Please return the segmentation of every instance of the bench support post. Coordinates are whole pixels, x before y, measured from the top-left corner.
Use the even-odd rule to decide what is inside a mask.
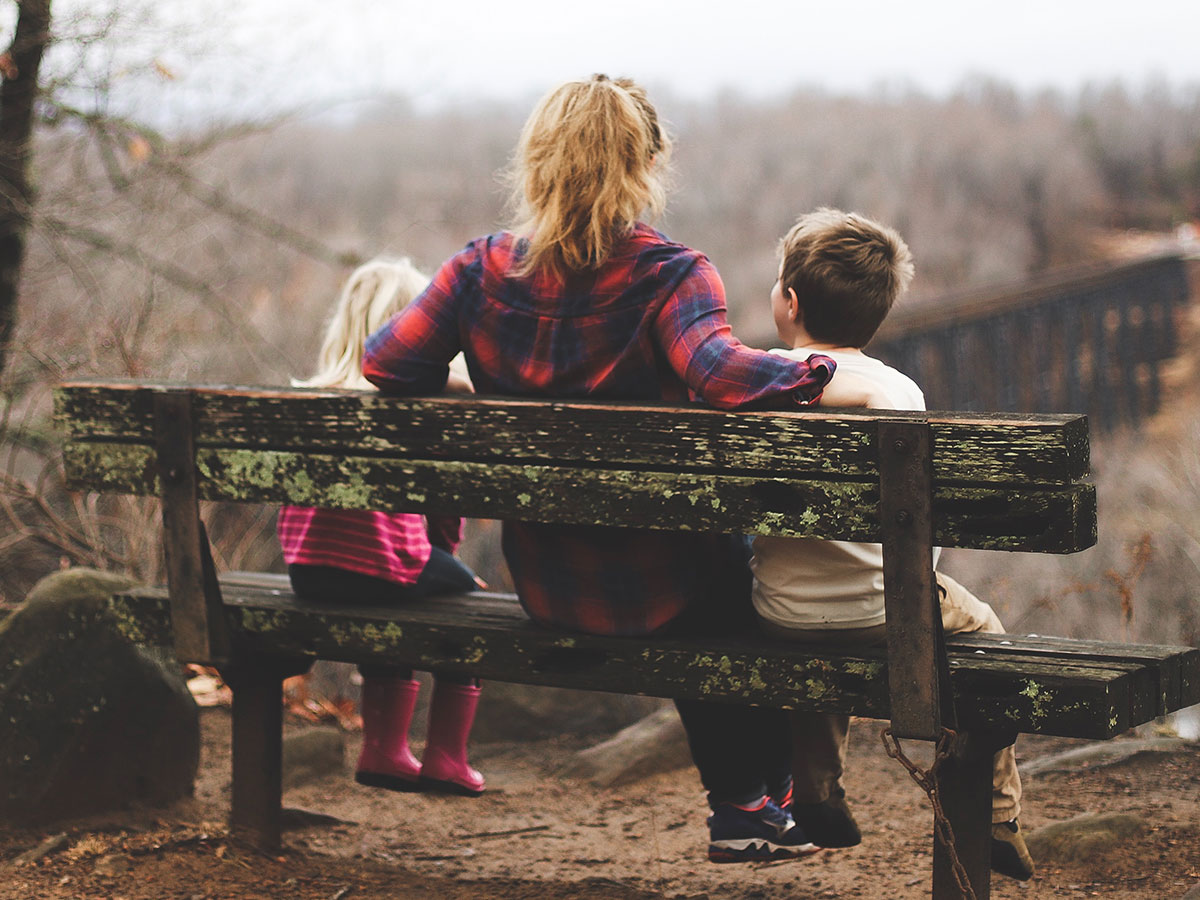
[[[282,751],[282,683],[285,678],[307,670],[309,663],[292,664],[285,661],[247,657],[221,673],[233,693],[232,718],[232,791],[231,830],[237,835],[265,849],[279,848],[281,840]]]
[[[975,893],[976,900],[987,900],[990,896],[990,868],[993,750],[988,743],[971,734],[960,732],[956,738],[951,756],[942,762],[936,777],[940,802],[953,831],[957,856]],[[949,853],[939,840],[935,840],[932,897],[936,900],[957,900],[963,896],[953,871]]]
[[[933,562],[932,479],[932,434],[927,422],[879,422],[880,519],[882,540],[892,735],[938,742],[944,729],[957,725]],[[968,735],[959,734],[937,774],[937,798],[953,832],[955,851],[978,900],[988,900],[990,889],[990,847],[992,752]],[[949,850],[935,834],[933,900],[955,900],[963,896],[951,862]]]
[[[163,531],[175,653],[179,661],[220,666],[230,659],[230,646],[219,585],[205,528],[200,518],[194,448],[191,395],[188,390],[162,390],[153,394],[155,442],[162,509]]]
[[[888,667],[892,733],[898,737],[938,741],[943,725],[953,727],[953,710],[942,625],[933,566],[932,488],[932,437],[928,422],[880,421],[878,435],[881,534],[882,538]]]

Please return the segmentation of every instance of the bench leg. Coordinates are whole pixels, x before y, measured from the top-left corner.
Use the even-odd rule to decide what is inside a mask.
[[[233,833],[265,849],[277,849],[281,842],[282,682],[284,678],[306,670],[308,665],[285,664],[275,661],[238,662],[229,670],[221,673],[233,692],[232,719],[232,805],[230,824]]]
[[[955,752],[939,767],[937,778],[941,803],[954,833],[958,857],[964,867],[977,900],[987,900],[990,896],[990,858],[993,758],[994,753],[988,742],[960,732],[956,744]],[[956,900],[963,896],[954,874],[948,852],[935,836],[933,887],[933,900]]]

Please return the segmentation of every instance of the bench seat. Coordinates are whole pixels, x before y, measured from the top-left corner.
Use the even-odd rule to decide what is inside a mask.
[[[406,665],[419,669],[471,674],[484,679],[656,696],[722,700],[781,708],[796,707],[885,719],[890,715],[885,647],[809,647],[760,635],[725,638],[669,637],[627,638],[558,633],[530,623],[512,594],[486,593],[442,597],[385,608],[317,605],[297,600],[285,575],[229,572],[220,581],[231,638],[238,649],[269,657]],[[1188,647],[1145,646],[1020,635],[948,636],[952,688],[963,726],[996,731],[1107,739],[1163,714],[1200,701],[1200,650]],[[143,588],[116,596],[113,610],[127,635],[141,644],[171,645],[169,593],[160,588]]]

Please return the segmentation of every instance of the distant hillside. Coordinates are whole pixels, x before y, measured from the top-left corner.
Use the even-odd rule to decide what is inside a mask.
[[[400,101],[378,107],[350,124],[304,123],[187,138],[165,148],[61,127],[44,134],[38,145],[39,214],[54,223],[33,240],[19,336],[26,347],[42,346],[54,335],[54,369],[244,380],[280,380],[308,369],[327,305],[348,268],[330,261],[337,255],[407,254],[429,271],[470,238],[504,222],[504,189],[499,179],[527,109],[491,107],[420,114]],[[897,226],[913,248],[919,270],[911,301],[1005,281],[1096,258],[1098,229],[1169,228],[1200,216],[1200,91],[1133,94],[1118,86],[1065,96],[1024,97],[1001,85],[980,81],[943,101],[912,94],[850,99],[805,92],[772,103],[727,97],[700,104],[659,97],[659,106],[676,133],[677,188],[662,227],[674,238],[708,252],[726,279],[735,331],[752,339],[770,334],[765,301],[776,271],[775,244],[797,214],[822,204],[860,210]],[[329,248],[316,256],[291,237],[254,224],[260,215]]]

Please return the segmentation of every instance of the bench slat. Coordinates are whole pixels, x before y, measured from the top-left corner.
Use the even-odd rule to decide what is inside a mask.
[[[1116,670],[1125,672],[1135,687],[1130,693],[1129,721],[1139,723],[1200,702],[1200,686],[1194,691],[1185,690],[1186,674],[1200,665],[1200,649],[1184,646],[1123,644],[1070,638],[1016,634],[989,635],[952,635],[947,638],[949,653],[957,660],[984,655],[990,660],[1003,659],[1012,665],[1053,663],[1098,669],[1105,673]],[[430,600],[419,612],[421,623],[449,626],[466,621],[491,630],[527,626],[526,618],[512,594],[476,593]],[[264,591],[279,599],[296,603],[287,575],[230,571],[221,580],[240,594],[243,590]]]
[[[696,471],[746,470],[793,474],[835,474],[842,478],[878,480],[874,442],[879,418],[929,418],[934,441],[935,481],[1070,483],[1089,473],[1089,449],[1086,418],[1080,416],[842,411],[776,413],[732,412],[649,404],[604,404],[581,401],[533,401],[480,397],[390,398],[363,392],[201,387],[193,389],[197,440],[199,446],[348,452],[352,454],[525,463],[564,462],[572,464]],[[56,395],[57,416],[72,438],[151,442],[151,384],[78,382],[61,386]],[[636,413],[637,426],[630,427],[630,410]]]
[[[947,637],[947,645],[964,652],[981,649],[988,653],[1018,653],[1024,656],[1076,659],[1103,663],[1132,662],[1142,665],[1158,673],[1159,683],[1158,715],[1200,703],[1200,648],[1186,646],[1127,644],[1060,637],[1015,634],[1011,635],[955,635]]]
[[[470,517],[697,531],[742,531],[746,533],[878,541],[878,486],[855,481],[741,476],[456,462],[412,461],[257,450],[217,450],[197,449],[200,495],[203,499],[351,508],[383,508],[398,511],[453,513]],[[940,546],[1069,553],[1095,544],[1095,489],[1083,483],[1063,487],[937,486],[933,504],[935,539]],[[157,478],[152,451],[135,444],[71,443],[63,449],[70,487],[140,494],[157,494]]]
[[[235,645],[268,655],[314,657],[359,662],[402,662],[421,668],[466,672],[487,679],[651,695],[733,700],[785,708],[800,697],[807,708],[886,719],[889,705],[883,648],[857,647],[843,651],[756,639],[751,645],[731,639],[676,638],[634,639],[559,634],[530,624],[510,596],[479,594],[383,609],[315,607],[294,601],[283,588],[241,587],[224,579],[227,619]],[[1136,723],[1134,715],[1157,704],[1157,679],[1140,667],[1011,655],[981,655],[971,652],[951,656],[952,682],[964,725],[1090,738],[1111,738]],[[122,631],[139,643],[160,644],[171,640],[165,591],[145,589],[114,597],[114,611]]]

